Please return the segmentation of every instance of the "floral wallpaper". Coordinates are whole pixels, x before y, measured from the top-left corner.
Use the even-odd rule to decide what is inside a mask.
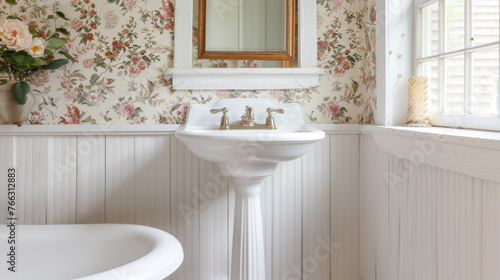
[[[17,5],[11,6],[4,0],[0,0],[0,20],[12,14],[37,26],[63,27],[71,32],[65,50],[76,59],[58,70],[43,71],[30,78],[35,105],[26,124],[103,124],[182,123],[190,103],[211,103],[223,98],[265,98],[275,102],[294,102],[302,105],[306,121],[313,123],[373,123],[376,106],[375,91],[375,24],[376,14],[374,0],[317,0],[318,16],[318,65],[328,74],[321,78],[319,87],[303,90],[241,91],[180,91],[171,89],[171,80],[164,75],[167,68],[173,67],[175,0],[75,0],[65,1],[43,0],[19,0]],[[255,67],[258,62],[242,61],[231,63],[220,63],[216,67]],[[62,11],[68,21],[61,21],[47,16],[54,10]]]

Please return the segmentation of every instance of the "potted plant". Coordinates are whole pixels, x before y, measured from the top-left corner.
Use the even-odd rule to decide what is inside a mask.
[[[19,124],[27,118],[34,102],[33,98],[30,93],[32,87],[25,79],[36,74],[40,69],[50,70],[57,69],[68,63],[73,57],[60,49],[68,42],[63,36],[69,37],[69,33],[66,29],[61,27],[50,30],[39,29],[35,26],[26,24],[20,17],[11,15],[4,19],[0,19],[0,76],[0,100],[0,118],[9,123],[14,122]],[[62,19],[68,21],[63,13],[55,10],[55,14],[49,16],[49,19]],[[5,0],[8,4],[13,5],[17,4],[15,0]],[[64,56],[66,58],[55,59],[56,54]]]

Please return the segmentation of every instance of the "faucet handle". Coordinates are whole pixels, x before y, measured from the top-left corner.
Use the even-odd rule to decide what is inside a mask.
[[[267,108],[268,117],[266,119],[266,123],[265,125],[270,128],[274,130],[276,130],[276,127],[274,119],[272,115],[273,111],[275,113],[282,114],[285,112],[284,109],[281,109]]]
[[[228,109],[225,107],[218,109],[212,109],[211,108],[210,113],[214,114],[221,113],[222,111],[223,115],[220,123],[219,129],[229,129],[229,120],[226,113],[228,112]]]
[[[277,109],[271,108],[267,108],[267,112],[271,117],[271,113],[275,112],[274,113],[282,114],[286,111],[283,109]]]
[[[228,111],[229,110],[225,107],[218,109],[212,109],[211,108],[210,113],[214,114],[221,113],[221,112],[225,115]]]

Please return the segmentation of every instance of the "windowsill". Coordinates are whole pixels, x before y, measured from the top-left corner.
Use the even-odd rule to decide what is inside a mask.
[[[411,137],[415,138],[431,140],[439,142],[449,143],[474,147],[479,147],[497,150],[500,150],[500,132],[485,131],[469,129],[448,128],[440,127],[414,127],[392,126],[386,126],[366,125],[361,127],[362,133],[369,134],[374,132],[387,134],[391,134],[397,136]]]
[[[371,126],[361,126],[361,134],[370,135],[380,149],[399,160],[407,160],[412,165],[416,166],[421,164],[447,170],[458,173],[493,182],[500,183],[500,132],[480,131],[476,130],[435,127],[419,128],[396,126]]]

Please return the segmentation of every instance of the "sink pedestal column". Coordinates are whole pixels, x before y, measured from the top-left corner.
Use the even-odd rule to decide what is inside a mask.
[[[236,197],[233,236],[231,280],[265,280],[265,267],[264,250],[263,231],[262,216],[260,198],[262,178],[236,178],[232,177],[231,180],[235,189]]]

